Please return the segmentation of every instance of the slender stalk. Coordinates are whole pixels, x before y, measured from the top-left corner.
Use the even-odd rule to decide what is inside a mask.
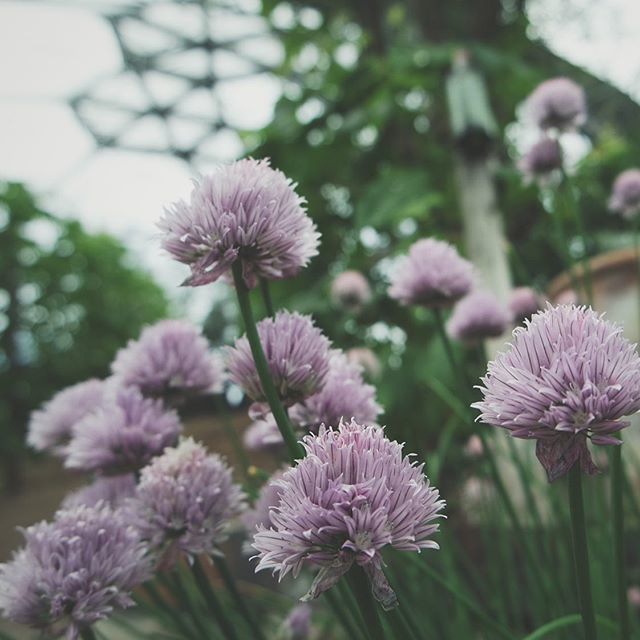
[[[210,612],[222,631],[224,636],[228,640],[237,640],[237,636],[233,626],[227,618],[223,607],[219,601],[200,562],[199,558],[195,558],[191,565],[191,569],[197,586]]]
[[[166,603],[152,582],[142,584],[142,588],[152,602],[158,612],[162,615],[166,613],[170,621],[180,633],[187,638],[192,638],[194,635],[189,626],[183,619],[178,609]]]
[[[349,614],[343,609],[341,600],[335,595],[333,591],[329,590],[323,594],[337,618],[344,628],[347,633],[347,637],[354,640],[363,637],[361,627],[352,621]]]
[[[88,627],[83,627],[79,629],[80,637],[84,640],[96,640],[96,636],[93,630],[90,626],[86,626]]]
[[[268,364],[260,340],[253,314],[248,290],[245,284],[240,263],[236,262],[231,266],[239,305],[249,343],[263,390],[278,427],[282,435],[292,461],[304,456],[304,452],[298,442],[295,435],[271,377]]]
[[[385,634],[377,610],[378,606],[372,595],[370,582],[363,569],[359,566],[354,564],[347,574],[347,580],[355,597],[359,609],[365,624],[367,636],[373,640],[385,640]]]
[[[267,315],[274,318],[275,312],[274,307],[270,291],[269,283],[267,280],[260,278],[260,288]]]
[[[640,215],[636,215],[634,219],[633,239],[634,247],[634,253],[636,265],[636,294],[638,301],[638,330],[640,330]]]
[[[234,578],[224,558],[220,556],[214,555],[212,557],[215,565],[226,587],[239,610],[242,614],[258,640],[266,640],[262,631],[238,589]]]
[[[622,446],[615,446],[612,453],[612,465],[611,498],[613,513],[613,526],[617,593],[618,615],[620,630],[619,636],[620,640],[630,640],[630,624],[628,607],[625,568],[624,519],[624,506],[623,502],[624,492],[624,484],[622,455]]]
[[[191,600],[185,585],[177,569],[171,571],[171,579],[174,585],[174,590],[182,606],[188,613],[197,631],[197,636],[205,640],[209,639],[209,634],[201,617],[197,609]]]
[[[577,463],[572,468],[569,473],[568,481],[573,553],[577,588],[583,623],[585,640],[596,640],[597,634],[591,587],[588,549],[582,487],[582,477],[580,467]]]

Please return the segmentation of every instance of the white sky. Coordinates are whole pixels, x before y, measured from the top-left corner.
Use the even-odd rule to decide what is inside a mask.
[[[191,174],[187,164],[165,155],[109,150],[96,151],[91,137],[85,132],[66,103],[67,98],[122,67],[119,51],[109,25],[86,2],[51,4],[21,0],[3,0],[0,5],[0,179],[24,180],[42,196],[41,202],[58,214],[79,217],[90,230],[106,230],[123,239],[176,298],[176,286],[186,274],[183,268],[160,254],[154,225],[166,203],[189,194]],[[637,38],[640,31],[640,0],[574,0],[569,4],[581,13],[580,20],[567,13],[563,0],[538,0],[530,12],[537,30],[558,53],[612,81],[640,99],[640,51]],[[223,91],[225,110],[233,116],[233,123],[242,129],[260,128],[270,120],[279,89],[277,82],[263,76],[259,80],[229,84]],[[206,311],[213,292],[207,287],[186,302],[186,313],[196,320]],[[217,155],[231,157],[241,150],[231,135],[216,146]],[[258,55],[277,56],[275,44],[258,40],[253,44]],[[222,33],[232,25],[219,24]],[[252,21],[248,28],[259,28],[259,23]]]

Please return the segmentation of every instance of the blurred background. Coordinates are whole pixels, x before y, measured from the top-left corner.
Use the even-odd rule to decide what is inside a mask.
[[[606,211],[611,182],[621,170],[640,163],[640,4],[635,0],[308,0],[0,1],[0,483],[1,561],[17,541],[12,528],[51,514],[63,492],[83,481],[26,451],[23,442],[29,413],[57,390],[91,376],[105,376],[114,353],[145,325],[169,314],[202,323],[213,345],[226,344],[239,332],[235,304],[224,283],[190,290],[178,288],[187,273],[160,251],[154,225],[166,204],[189,194],[192,179],[221,163],[247,154],[268,157],[297,183],[322,234],[321,253],[298,278],[274,285],[275,302],[310,314],[341,349],[368,347],[378,361],[370,372],[393,434],[429,458],[452,415],[451,405],[430,380],[453,386],[427,313],[398,307],[386,298],[387,276],[395,258],[419,237],[437,235],[459,244],[478,264],[488,286],[503,299],[511,285],[531,285],[553,297],[562,294],[562,260],[551,239],[548,211],[535,186],[525,184],[514,163],[535,136],[520,114],[522,101],[541,80],[562,74],[584,86],[590,110],[587,126],[565,140],[589,238],[586,246],[576,237],[570,246],[575,255],[599,256],[611,302],[620,298],[620,250],[632,246],[629,224]],[[326,303],[332,278],[346,268],[362,270],[373,286],[374,301],[356,314]],[[496,223],[489,234],[498,258],[487,259],[487,246],[473,246],[469,219],[477,205]],[[442,493],[449,497],[473,472],[455,447],[447,463],[458,473],[438,475]],[[480,190],[470,182],[469,167],[480,168]],[[468,366],[479,375],[483,363],[468,354]],[[213,439],[211,428],[200,425],[202,437]]]

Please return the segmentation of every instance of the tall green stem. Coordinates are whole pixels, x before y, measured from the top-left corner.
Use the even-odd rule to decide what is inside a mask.
[[[579,603],[582,616],[585,640],[597,640],[597,634],[591,587],[590,572],[582,487],[582,476],[580,467],[577,463],[571,469],[568,476],[569,499],[570,507],[574,564]]]
[[[613,524],[615,559],[617,595],[619,627],[620,631],[619,636],[620,640],[630,640],[630,626],[628,606],[625,567],[624,520],[624,506],[623,502],[624,492],[624,485],[622,451],[622,446],[615,446],[612,453],[612,465],[611,498],[613,513]]]
[[[210,612],[222,631],[224,636],[228,640],[237,640],[237,636],[231,622],[227,619],[225,611],[218,599],[200,562],[199,558],[195,558],[191,565],[191,569],[197,586]]]
[[[96,636],[94,632],[91,627],[87,626],[88,627],[83,627],[79,630],[80,636],[83,640],[96,640]]]
[[[274,307],[271,295],[269,284],[267,280],[260,278],[260,288],[267,315],[274,318],[275,312]]]
[[[304,453],[296,438],[285,410],[281,402],[271,376],[266,358],[260,340],[252,310],[248,289],[245,284],[240,263],[236,262],[232,265],[232,270],[239,306],[245,327],[247,337],[252,353],[262,388],[289,453],[291,460],[294,461],[299,458],[303,457]]]
[[[373,640],[385,640],[385,634],[377,610],[378,606],[372,595],[371,586],[370,582],[363,569],[359,566],[354,564],[347,574],[347,580],[355,597],[357,603],[366,628],[367,636]]]
[[[254,637],[260,640],[265,640],[265,637],[241,594],[238,589],[234,578],[224,558],[213,554],[213,561],[226,587],[239,610],[254,633]]]

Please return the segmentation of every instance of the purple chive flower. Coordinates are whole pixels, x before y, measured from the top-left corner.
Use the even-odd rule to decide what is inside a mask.
[[[156,458],[142,470],[135,497],[129,503],[128,510],[142,537],[159,556],[162,565],[172,565],[180,552],[190,555],[215,553],[219,544],[226,539],[230,519],[240,514],[244,508],[244,495],[240,487],[233,482],[231,470],[219,455],[208,453],[202,445],[190,438],[182,440],[176,448],[167,448],[163,455]]]
[[[264,417],[254,421],[247,429],[243,436],[243,442],[246,448],[251,451],[278,451],[284,447],[284,441],[272,413],[267,413]]]
[[[161,401],[143,397],[138,389],[130,387],[114,389],[99,411],[88,416],[74,427],[73,436],[67,450],[66,467],[86,471],[96,471],[106,475],[116,475],[140,469],[167,447],[176,442],[182,428],[178,415],[173,411],[167,410]]]
[[[126,608],[134,604],[130,594],[133,588],[150,577],[151,569],[145,547],[135,529],[126,523],[122,513],[105,505],[83,506],[59,511],[53,522],[41,522],[24,530],[25,546],[15,554],[10,562],[0,565],[0,610],[4,616],[15,622],[43,630],[47,637],[56,637],[65,633],[68,639],[76,639],[81,630],[110,615],[114,609]]]
[[[542,308],[542,301],[538,292],[529,287],[516,287],[511,292],[508,303],[508,306],[515,323],[520,324]]]
[[[298,424],[312,430],[316,430],[322,424],[329,426],[337,426],[341,419],[348,420],[352,418],[360,423],[369,424],[374,423],[382,412],[382,408],[375,400],[375,388],[371,385],[365,383],[362,376],[362,368],[355,364],[349,362],[345,354],[339,350],[331,350],[329,369],[324,386],[319,392],[308,398],[303,403],[292,406],[291,417]]]
[[[396,299],[403,305],[416,305],[428,307],[448,307],[470,291],[472,284],[473,267],[470,262],[462,258],[454,247],[446,242],[429,238],[417,241],[410,247],[408,256],[402,258],[393,276],[388,293],[390,297]]]
[[[91,484],[81,488],[67,495],[62,503],[62,507],[66,509],[77,507],[82,505],[90,507],[94,506],[100,502],[114,508],[120,507],[129,498],[133,496],[136,486],[136,480],[134,474],[130,473],[116,476],[98,477]]]
[[[312,609],[310,605],[306,603],[301,603],[294,607],[284,621],[281,629],[282,635],[285,640],[308,640],[311,630],[311,621]]]
[[[545,81],[538,85],[528,98],[526,104],[526,109],[529,117],[534,124],[544,130],[552,128],[563,131],[572,130],[584,124],[586,120],[587,111],[585,94],[583,88],[573,81],[563,76]]]
[[[372,292],[368,281],[361,272],[353,270],[348,270],[339,274],[333,281],[331,285],[331,297],[335,305],[343,308],[348,311],[357,312],[364,306],[369,303],[372,297]]]
[[[191,266],[191,275],[184,284],[194,286],[207,284],[219,279],[237,261],[241,262],[245,283],[252,289],[260,277],[271,280],[292,277],[316,255],[320,236],[304,208],[305,201],[295,191],[296,185],[281,172],[270,167],[269,160],[244,159],[218,169],[195,184],[189,203],[180,200],[167,210],[158,225],[163,233],[163,247],[177,260]]]
[[[257,326],[260,339],[269,367],[273,381],[282,401],[288,405],[303,400],[318,391],[324,383],[329,367],[329,350],[330,342],[314,324],[311,317],[284,311],[279,311],[274,318],[266,318],[260,321]],[[236,343],[234,348],[226,348],[227,363],[230,379],[241,387],[250,398],[257,402],[266,401],[247,338],[243,336]]]
[[[333,586],[355,563],[362,566],[372,582],[373,593],[386,609],[394,607],[398,602],[383,572],[382,549],[389,545],[403,551],[419,551],[424,548],[438,549],[438,544],[429,538],[438,530],[437,519],[444,504],[423,473],[423,466],[411,461],[410,456],[403,456],[402,445],[387,439],[382,428],[375,426],[362,426],[354,422],[340,424],[335,430],[321,427],[318,435],[308,435],[302,440],[307,455],[278,482],[282,490],[278,506],[270,510],[271,528],[259,527],[254,539],[254,547],[258,552],[259,563],[256,570],[270,569],[281,578],[290,573],[296,578],[305,563],[320,569],[303,601],[312,599]]]
[[[221,390],[223,377],[222,364],[211,352],[207,341],[196,327],[188,322],[180,320],[164,320],[144,329],[138,341],[130,341],[126,348],[119,351],[111,367],[114,375],[123,386],[137,386],[145,396],[172,398],[190,394]]]
[[[609,208],[613,211],[620,214],[624,217],[629,219],[635,217],[640,211],[640,169],[630,169],[619,174],[614,182],[612,193],[609,202]]]
[[[558,140],[545,135],[541,139],[534,144],[522,157],[519,162],[518,167],[524,177],[526,182],[530,182],[538,180],[544,182],[554,172],[563,168],[563,158],[562,149]]]
[[[511,321],[511,317],[509,313],[490,292],[477,291],[471,293],[457,303],[447,324],[447,331],[452,338],[471,344],[488,338],[501,336],[507,329]]]
[[[243,525],[248,533],[253,534],[259,526],[268,527],[272,525],[270,515],[271,509],[278,506],[280,496],[282,493],[282,488],[279,483],[285,472],[281,470],[274,473],[271,477],[262,487],[257,498],[252,507],[243,514],[241,519]]]
[[[621,419],[640,410],[640,360],[633,345],[623,337],[621,328],[607,321],[590,308],[570,305],[553,307],[549,305],[545,311],[537,313],[526,325],[515,329],[511,346],[490,363],[481,388],[484,399],[473,406],[481,411],[479,419],[485,423],[509,430],[514,437],[536,440],[536,455],[552,481],[565,474],[578,462],[585,474],[598,472],[587,448],[587,438],[595,445],[620,444],[615,434],[630,423]]]
[[[379,360],[375,353],[371,349],[364,347],[355,347],[347,351],[346,355],[349,361],[362,367],[364,373],[368,379],[376,380],[381,373],[381,365]]]
[[[97,379],[91,379],[67,388],[57,394],[40,409],[33,412],[29,425],[27,440],[28,444],[39,451],[48,451],[60,456],[64,456],[66,447],[71,437],[72,430],[75,424],[92,412],[96,411],[102,402],[104,391],[104,382]]]

